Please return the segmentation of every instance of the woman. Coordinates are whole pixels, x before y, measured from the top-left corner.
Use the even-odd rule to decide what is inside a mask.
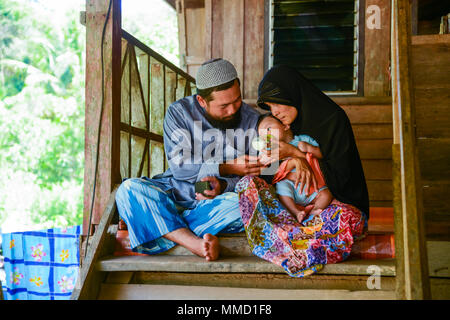
[[[249,242],[255,255],[282,266],[290,275],[300,277],[318,271],[324,264],[342,261],[349,255],[355,238],[362,237],[366,231],[369,209],[368,193],[362,166],[350,123],[343,109],[341,108],[293,68],[278,65],[267,72],[258,87],[258,106],[269,111],[284,124],[289,126],[295,135],[303,134],[308,135],[318,142],[323,157],[318,161],[327,186],[336,200],[320,214],[300,224],[294,220],[280,204],[272,188],[262,178],[246,176],[240,181],[236,188],[239,193],[241,213]],[[301,180],[307,191],[311,183],[316,185],[312,171],[304,160],[300,170]],[[280,142],[278,151],[280,159],[292,156],[300,156],[297,148]]]

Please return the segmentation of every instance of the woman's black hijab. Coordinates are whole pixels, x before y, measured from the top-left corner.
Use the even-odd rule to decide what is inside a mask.
[[[270,107],[264,103],[269,102],[293,106],[298,110],[298,114],[291,126],[294,135],[305,134],[310,136],[318,142],[323,156],[319,163],[328,187],[335,198],[340,201],[355,206],[369,216],[369,198],[363,170],[350,122],[344,110],[316,87],[295,69],[287,66],[275,66],[265,74],[258,88],[258,106],[269,111]]]

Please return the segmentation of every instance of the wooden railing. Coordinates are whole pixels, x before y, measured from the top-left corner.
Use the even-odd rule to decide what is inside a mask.
[[[195,85],[195,80],[188,74],[170,62],[127,32],[122,29],[121,92],[120,148],[120,173],[122,178],[146,176],[150,177],[163,172],[167,169],[167,162],[165,158],[163,143],[163,123],[166,110],[171,103],[183,97],[191,95]]]

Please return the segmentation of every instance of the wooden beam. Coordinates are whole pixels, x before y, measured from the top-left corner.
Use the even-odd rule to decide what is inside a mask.
[[[88,230],[94,180],[98,142],[100,143],[99,148],[97,180],[94,205],[91,222],[93,224],[98,224],[106,205],[113,187],[116,183],[120,183],[119,151],[121,88],[121,0],[112,0],[110,15],[105,28],[103,54],[103,68],[101,56],[102,33],[110,2],[106,0],[88,0],[86,4],[86,64],[85,151],[84,199],[83,233],[86,234]],[[101,120],[100,142],[98,140],[98,135],[100,116]],[[104,77],[104,92],[102,92],[102,73]],[[101,115],[102,105],[104,110]]]
[[[398,263],[404,263],[398,268],[401,273],[397,274],[397,279],[404,287],[397,286],[399,298],[414,299],[427,299],[431,298],[425,237],[422,196],[419,165],[416,144],[414,99],[410,71],[411,32],[410,7],[408,0],[395,0],[393,4],[393,26],[395,30],[393,41],[392,59],[393,67],[396,73],[392,85],[396,94],[393,106],[398,110],[393,110],[393,114],[398,116],[394,127],[398,126],[398,133],[394,131],[394,135],[399,143],[398,154],[394,154],[394,162],[393,169],[401,172],[394,172],[394,183],[400,184],[401,196],[393,196],[396,202],[394,206],[395,216],[395,221],[402,226],[402,230],[396,229],[395,238],[400,237],[402,246],[396,250],[398,255],[398,249],[402,251],[399,256]]]
[[[86,256],[80,269],[75,288],[71,296],[71,300],[91,300],[97,298],[101,283],[103,282],[105,275],[95,269],[97,261],[102,257],[106,255],[111,254],[114,249],[115,239],[115,235],[117,231],[117,225],[111,226],[111,222],[117,213],[116,209],[115,196],[118,186],[116,186],[112,193],[109,194],[109,200],[100,222],[96,230],[92,239],[92,243],[89,245]]]

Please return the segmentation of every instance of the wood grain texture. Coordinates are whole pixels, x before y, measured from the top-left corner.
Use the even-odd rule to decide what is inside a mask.
[[[130,284],[126,285],[118,284],[103,284],[101,290],[99,300],[155,300],[159,299],[200,300],[303,300],[340,300],[344,299],[354,300],[363,299],[374,300],[378,299],[383,300],[388,300],[395,299],[395,295],[392,291],[376,290],[369,291],[331,290],[309,290],[301,289],[297,290],[269,289],[259,289],[220,287],[194,286],[156,285],[148,285]]]
[[[103,0],[89,0],[86,4],[86,76],[85,109],[85,155],[84,188],[83,234],[87,234],[92,197],[92,195],[95,199],[91,222],[98,225],[114,183],[120,182],[120,165],[119,161],[120,153],[120,100],[121,50],[122,45],[120,33],[121,27],[121,15],[119,1],[113,0],[111,14],[105,30],[104,47],[104,99],[101,125],[99,153],[99,163],[97,175],[97,182],[95,195],[92,194],[93,189],[97,144],[98,129],[100,120],[100,112],[102,105],[102,66],[101,55],[102,31],[109,1]]]
[[[364,96],[389,96],[390,81],[389,76],[390,52],[390,0],[366,0],[365,3],[366,13],[365,17],[366,21],[361,21],[361,23],[365,23],[364,38],[365,45],[364,86]],[[367,8],[373,5],[380,9],[379,15],[380,21],[380,29],[375,28],[370,29],[365,22],[373,15],[371,12],[370,17],[367,12]]]
[[[153,272],[135,272],[132,281],[133,284],[149,284],[172,285],[194,285],[220,287],[235,287],[290,290],[288,289],[333,289],[356,290],[367,290],[367,276],[331,275],[313,275],[303,278],[296,278],[290,277],[286,274],[266,274],[244,273],[232,273],[228,274],[218,273],[199,273],[195,274],[185,273]],[[384,290],[390,290],[394,287],[395,277],[381,277],[381,288]],[[121,283],[116,279],[111,279],[115,282],[109,281],[107,283]],[[128,278],[124,278],[122,283],[127,283]]]
[[[101,274],[95,267],[98,259],[110,253],[111,255],[117,229],[117,225],[111,227],[111,222],[116,212],[115,194],[116,194],[118,186],[116,186],[110,195],[104,212],[101,217],[100,223],[99,224],[86,253],[86,257],[83,261],[76,284],[71,296],[71,300],[79,300],[94,299],[97,297],[100,285],[104,278],[104,274]]]
[[[398,0],[394,5],[394,17],[393,21],[396,29],[396,38],[394,42],[397,54],[393,59],[393,67],[399,72],[396,74],[397,82],[393,84],[397,86],[396,91],[398,99],[398,107],[401,108],[399,123],[401,136],[399,154],[400,166],[395,166],[401,170],[400,180],[402,205],[401,210],[403,230],[403,249],[404,274],[399,275],[404,283],[404,292],[406,299],[425,299],[430,298],[430,286],[428,277],[427,250],[425,244],[425,222],[423,214],[422,189],[420,178],[420,172],[414,127],[415,121],[415,115],[413,91],[411,75],[411,61],[410,9],[408,0]]]
[[[227,257],[216,261],[208,262],[203,258],[195,256],[181,256],[157,255],[155,256],[134,256],[112,257],[106,257],[97,263],[98,270],[111,272],[120,271],[157,271],[178,272],[237,273],[247,272],[256,273],[285,273],[284,269],[279,266],[261,259],[255,256],[249,257]],[[369,266],[374,262],[370,260],[348,260],[342,263],[326,265],[318,274],[367,275]],[[376,261],[382,276],[395,276],[394,259],[381,259]]]
[[[243,65],[244,72],[242,80],[243,82],[242,93],[244,98],[256,99],[258,86],[263,76],[264,72],[264,0],[243,0],[245,5],[244,12],[244,40]]]

